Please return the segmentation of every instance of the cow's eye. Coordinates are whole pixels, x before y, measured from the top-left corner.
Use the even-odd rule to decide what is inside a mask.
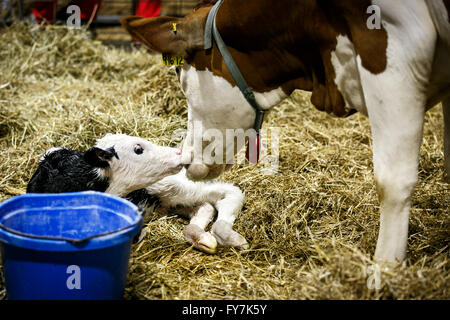
[[[137,155],[139,155],[143,154],[144,150],[141,145],[139,145],[139,144],[135,146],[134,151]]]

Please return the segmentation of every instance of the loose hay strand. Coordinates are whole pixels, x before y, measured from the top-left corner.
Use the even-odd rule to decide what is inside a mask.
[[[372,170],[370,129],[367,119],[359,114],[347,119],[335,119],[315,110],[309,103],[309,93],[298,92],[271,111],[263,127],[281,127],[279,174],[268,176],[261,173],[261,166],[237,166],[223,177],[245,191],[245,206],[234,227],[250,242],[250,249],[242,252],[221,247],[216,255],[207,255],[192,249],[184,240],[182,231],[186,221],[180,218],[166,219],[155,213],[147,223],[148,233],[143,242],[133,247],[125,298],[151,299],[449,299],[450,278],[449,265],[449,185],[443,183],[442,115],[439,107],[427,113],[420,164],[420,180],[415,192],[411,217],[407,263],[391,272],[382,271],[382,289],[372,291],[367,287],[368,269],[372,266],[379,221],[379,205],[375,191]],[[61,146],[77,149],[87,149],[98,138],[110,132],[138,135],[159,144],[175,146],[171,133],[180,128],[186,128],[186,102],[179,88],[175,73],[162,65],[159,57],[142,50],[126,50],[107,47],[99,42],[90,40],[84,31],[57,26],[41,27],[25,24],[16,24],[0,33],[0,200],[22,193],[42,153],[50,147]],[[0,295],[5,293],[0,282]]]

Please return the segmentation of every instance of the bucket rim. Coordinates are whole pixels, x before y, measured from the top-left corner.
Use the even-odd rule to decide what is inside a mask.
[[[132,217],[130,225],[80,239],[73,239],[61,237],[41,236],[23,233],[10,228],[6,227],[0,223],[0,243],[31,250],[53,252],[67,252],[96,250],[117,245],[127,241],[132,241],[133,237],[138,233],[142,225],[143,219],[140,208],[126,199],[113,195],[95,191],[84,191],[82,192],[60,193],[28,193],[12,197],[0,203],[0,209],[13,202],[20,201],[24,198],[28,199],[33,198],[71,198],[96,196],[117,202],[132,209],[131,211],[135,213]]]

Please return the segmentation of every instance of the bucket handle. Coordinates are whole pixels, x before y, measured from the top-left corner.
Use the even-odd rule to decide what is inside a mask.
[[[94,235],[81,239],[74,239],[62,237],[40,236],[20,232],[9,228],[5,226],[0,222],[0,228],[8,232],[19,236],[36,239],[45,240],[49,240],[64,241],[68,242],[72,244],[79,244],[97,238],[105,236],[123,231],[134,227],[141,223],[142,219],[142,214],[144,210],[139,208],[138,213],[140,217],[137,222],[125,227],[119,229],[98,234]]]

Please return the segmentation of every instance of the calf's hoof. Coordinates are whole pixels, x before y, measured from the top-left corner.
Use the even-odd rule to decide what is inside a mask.
[[[217,242],[215,237],[211,233],[207,232],[194,224],[190,224],[185,227],[184,232],[184,237],[186,241],[193,245],[197,249],[203,252],[210,254],[216,253],[217,247]]]
[[[219,220],[214,223],[211,232],[216,239],[219,244],[225,246],[229,247],[233,247],[243,249],[248,249],[249,245],[245,238],[241,235],[232,229],[232,224],[222,220]]]

